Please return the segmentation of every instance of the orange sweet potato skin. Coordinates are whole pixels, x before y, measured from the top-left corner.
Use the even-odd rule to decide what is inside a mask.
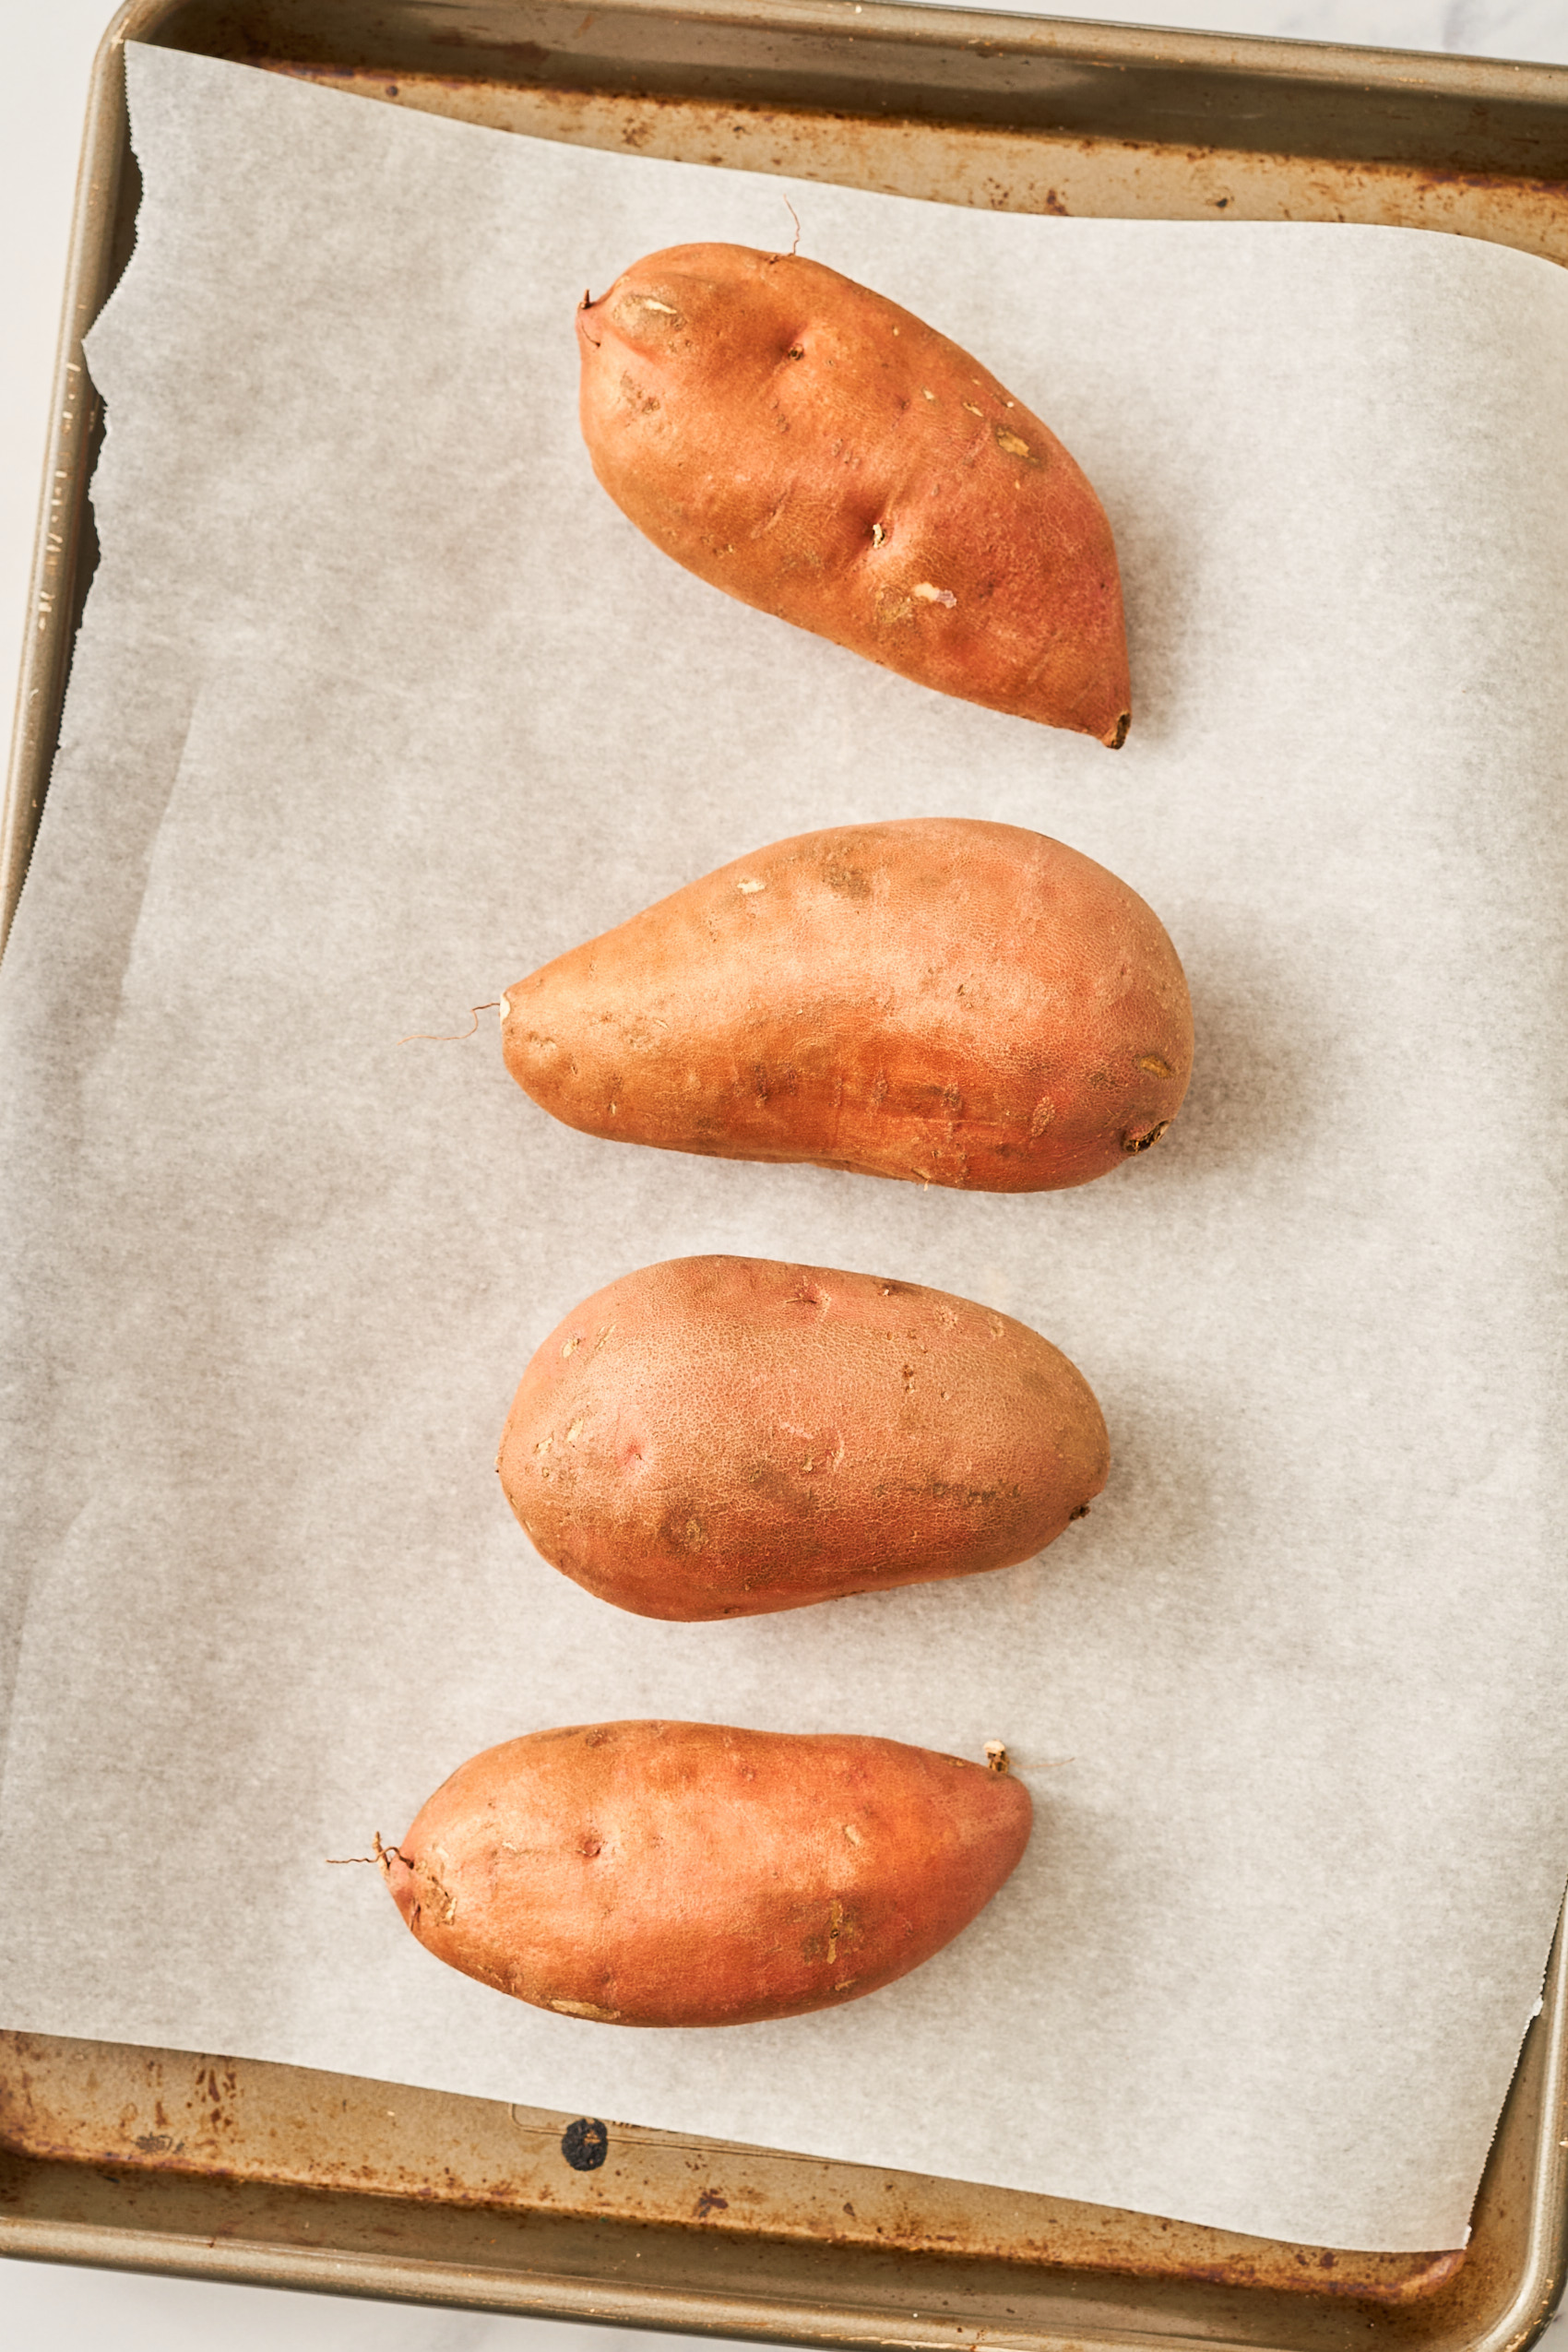
[[[1031,1828],[1030,1798],[1016,1779],[923,1749],[866,1736],[779,1734],[700,1724],[632,1721],[536,1732],[491,1750],[460,1767],[431,1799],[385,1863],[391,1892],[410,1929],[436,1957],[509,1995],[564,2014],[625,2025],[704,2027],[787,2017],[840,2004],[885,1986],[932,1956],[973,1919],[1019,1861]]]
[[[1023,1193],[1087,1183],[1148,1147],[1177,1113],[1191,1073],[1193,1021],[1182,964],[1156,915],[1124,883],[1071,848],[1019,827],[963,819],[913,819],[803,834],[723,867],[521,980],[503,996],[503,1049],[511,1075],[538,1103],[567,1125],[606,1138],[739,1159],[794,1161],[962,1189]]]
[[[968,353],[898,305],[814,261],[720,244],[668,248],[637,263],[578,314],[581,426],[599,481],[641,530],[685,568],[737,597],[934,689],[994,709],[1122,743],[1131,719],[1122,592],[1111,526],[1090,484],[1060,441]]]
[[[645,1617],[691,1621],[773,1612],[861,1591],[961,1576],[1018,1562],[1050,1544],[1103,1488],[1110,1461],[1105,1425],[1092,1391],[1065,1356],[1024,1324],[956,1296],[871,1276],[731,1256],[673,1260],[627,1276],[583,1302],[543,1343],[526,1370],[506,1423],[496,1465],[511,1506],[542,1558],[600,1598]]]

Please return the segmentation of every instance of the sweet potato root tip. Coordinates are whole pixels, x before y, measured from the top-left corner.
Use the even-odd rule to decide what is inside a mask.
[[[505,998],[490,1001],[470,1007],[470,1027],[468,1031],[447,1035],[429,1033],[412,1033],[398,1039],[398,1044],[415,1041],[466,1041],[477,1032],[479,1012],[489,1009],[499,1009],[504,1022],[506,1016],[506,1004]]]
[[[329,1866],[344,1866],[367,1865],[380,1868],[384,1876],[387,1875],[393,1861],[401,1859],[396,1847],[385,1847],[378,1831],[374,1834],[373,1853],[365,1856],[340,1858],[324,1858]]]

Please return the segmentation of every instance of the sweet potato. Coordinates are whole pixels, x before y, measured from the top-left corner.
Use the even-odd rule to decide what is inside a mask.
[[[784,1734],[691,1723],[630,1721],[540,1731],[495,1747],[461,1766],[423,1807],[406,1836],[381,1857],[391,1892],[410,1929],[438,1958],[507,1994],[566,2015],[626,2025],[703,2026],[789,2017],[863,1997],[928,1960],[974,1918],[1019,1861],[1032,1825],[1028,1792],[1010,1776],[920,1748],[873,1737]]]
[[[592,1296],[549,1336],[526,1370],[503,1435],[497,1467],[510,1504],[542,1558],[600,1598],[646,1617],[706,1620],[775,1611],[861,1591],[960,1576],[1022,1562],[1054,1539],[1104,1486],[1109,1458],[1104,1421],[1089,1387],[1065,1356],[1019,1322],[937,1290],[863,1275],[724,1255],[677,1260],[633,1273]]]
[[[1121,745],[1131,719],[1120,575],[1110,525],[1089,481],[1051,431],[962,349],[889,300],[812,260],[723,244],[666,249],[639,262],[578,312],[581,425],[598,480],[640,530],[684,567],[732,595],[942,693]]]
[[[915,819],[807,833],[727,865],[533,973],[502,997],[504,1054],[513,1076],[538,1103],[570,1126],[606,1138],[740,1159],[793,1161],[969,1190],[1032,1191],[1081,1185],[1148,1148],[1174,1117],[1186,1089],[1194,1046],[1182,967],[1157,917],[1125,884],[1070,848],[1019,827],[963,819]]]

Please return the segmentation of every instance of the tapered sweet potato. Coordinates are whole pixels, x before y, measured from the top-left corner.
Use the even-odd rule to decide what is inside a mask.
[[[521,980],[502,997],[504,1053],[514,1078],[564,1123],[606,1138],[734,1158],[796,1162],[971,1190],[1035,1191],[1083,1184],[1146,1149],[1174,1117],[1186,1089],[1194,1044],[1182,968],[1157,916],[1124,883],[1072,849],[1020,827],[962,819],[917,819],[807,833],[722,868]]]
[[[698,2027],[788,2017],[860,1999],[928,1960],[974,1918],[1019,1861],[1032,1825],[1028,1790],[1005,1774],[884,1738],[791,1735],[690,1723],[629,1721],[536,1732],[491,1750],[460,1767],[424,1806],[405,1837],[382,1857],[390,1889],[410,1929],[438,1958],[505,1993],[567,2015],[627,2025]]]
[[[578,313],[581,426],[600,482],[641,530],[685,568],[737,597],[934,689],[992,708],[1122,743],[1131,718],[1120,577],[1111,528],[1094,491],[1061,442],[968,354],[899,305],[812,260],[719,244],[671,248],[642,259]]]
[[[646,1617],[704,1620],[776,1611],[856,1592],[960,1576],[1021,1562],[1054,1539],[1104,1486],[1109,1459],[1105,1426],[1092,1391],[1066,1357],[1021,1323],[944,1292],[855,1273],[713,1255],[673,1261],[629,1275],[586,1301],[543,1343],[526,1370],[503,1435],[497,1466],[510,1505],[542,1557],[598,1597]]]

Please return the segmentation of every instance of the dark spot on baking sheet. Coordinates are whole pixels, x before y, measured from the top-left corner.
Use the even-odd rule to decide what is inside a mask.
[[[580,2118],[571,2122],[562,2135],[561,2147],[566,2162],[574,2170],[586,2171],[599,2168],[605,2162],[608,2151],[608,2127],[600,2119]]]

